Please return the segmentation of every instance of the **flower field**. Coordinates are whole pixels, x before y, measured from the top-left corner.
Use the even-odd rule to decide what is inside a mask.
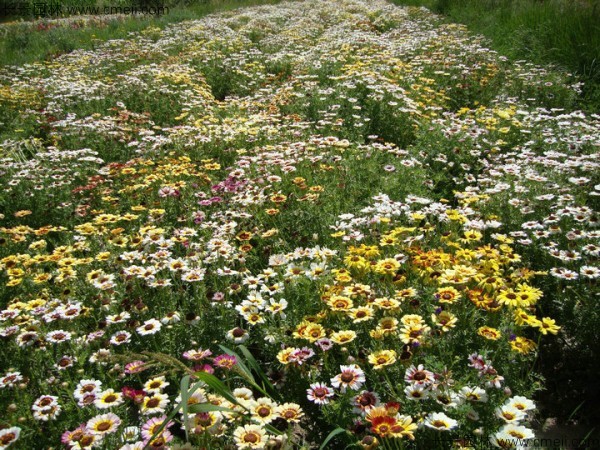
[[[571,354],[588,370],[598,355],[598,227],[600,116],[583,114],[574,107],[581,86],[572,75],[501,57],[461,26],[446,24],[425,9],[397,7],[383,0],[305,0],[231,11],[136,33],[38,63],[0,67],[0,449],[301,449],[520,448],[536,436],[535,421],[541,418],[539,394],[566,382],[577,405],[593,394],[561,372],[561,355]]]

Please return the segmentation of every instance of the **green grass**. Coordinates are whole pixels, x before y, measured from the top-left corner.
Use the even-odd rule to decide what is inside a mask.
[[[596,112],[600,107],[600,0],[391,0],[396,4],[403,5],[424,6],[435,12],[443,14],[451,21],[465,24],[474,32],[482,34],[491,39],[493,48],[509,57],[516,59],[527,59],[539,64],[555,64],[566,70],[575,74],[585,83],[581,99],[581,107]]]
[[[51,21],[42,19],[34,23],[23,20],[0,24],[0,65],[19,65],[47,60],[59,55],[78,49],[93,49],[98,42],[114,39],[126,38],[129,33],[143,30],[149,27],[163,28],[169,24],[183,21],[196,19],[215,12],[229,10],[241,7],[265,4],[278,4],[282,0],[206,0],[187,5],[183,4],[169,7],[168,14],[157,16],[152,15],[117,17],[99,16],[84,26],[75,19],[49,29],[46,27]]]

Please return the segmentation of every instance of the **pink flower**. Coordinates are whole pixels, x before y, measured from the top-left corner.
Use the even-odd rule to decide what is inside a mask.
[[[326,338],[322,338],[315,342],[315,345],[321,349],[323,351],[327,351],[331,349],[333,347],[333,343],[330,339]]]
[[[195,365],[193,368],[194,371],[199,372],[205,372],[211,374],[215,373],[214,372],[214,368],[209,364],[205,364],[203,365]]]
[[[145,370],[146,370],[145,363],[145,362],[140,360],[136,360],[125,365],[124,372],[127,374],[134,374],[139,373]]]
[[[233,367],[237,362],[236,356],[225,354],[217,356],[213,361],[213,364],[217,367],[218,367],[229,370],[233,368]]]
[[[312,401],[316,404],[321,405],[328,404],[330,400],[328,399],[334,395],[334,391],[324,383],[317,382],[310,385],[310,387],[307,391],[307,398]]]
[[[183,353],[183,357],[186,359],[194,361],[199,361],[212,355],[212,352],[209,350],[204,350],[200,348],[201,349],[195,350],[189,350]]]
[[[159,417],[154,417],[146,421],[142,427],[142,437],[147,445],[149,441],[158,431],[167,418],[167,415],[163,415]],[[166,442],[170,442],[172,440],[172,436],[168,429],[169,427],[173,426],[174,422],[169,421],[163,429],[161,433],[157,437],[163,436]]]
[[[76,429],[72,430],[68,430],[63,433],[61,437],[61,442],[69,446],[77,441],[86,431],[86,424],[80,424]]]

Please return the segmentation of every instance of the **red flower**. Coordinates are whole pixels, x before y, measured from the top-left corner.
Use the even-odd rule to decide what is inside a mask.
[[[122,388],[122,392],[125,397],[128,398],[137,404],[141,404],[143,402],[144,398],[147,394],[144,390],[139,390],[126,386]]]
[[[382,437],[386,437],[392,433],[396,425],[397,420],[393,417],[387,416],[380,416],[373,418],[371,424],[372,431]]]

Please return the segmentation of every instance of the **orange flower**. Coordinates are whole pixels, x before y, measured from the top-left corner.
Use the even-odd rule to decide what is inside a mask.
[[[393,430],[396,425],[396,419],[392,417],[388,416],[378,416],[374,417],[371,423],[372,424],[371,428],[374,433],[382,437],[386,437],[392,434]]]
[[[483,337],[490,340],[495,340],[499,339],[501,335],[500,331],[494,328],[483,326],[478,329],[478,334]]]

